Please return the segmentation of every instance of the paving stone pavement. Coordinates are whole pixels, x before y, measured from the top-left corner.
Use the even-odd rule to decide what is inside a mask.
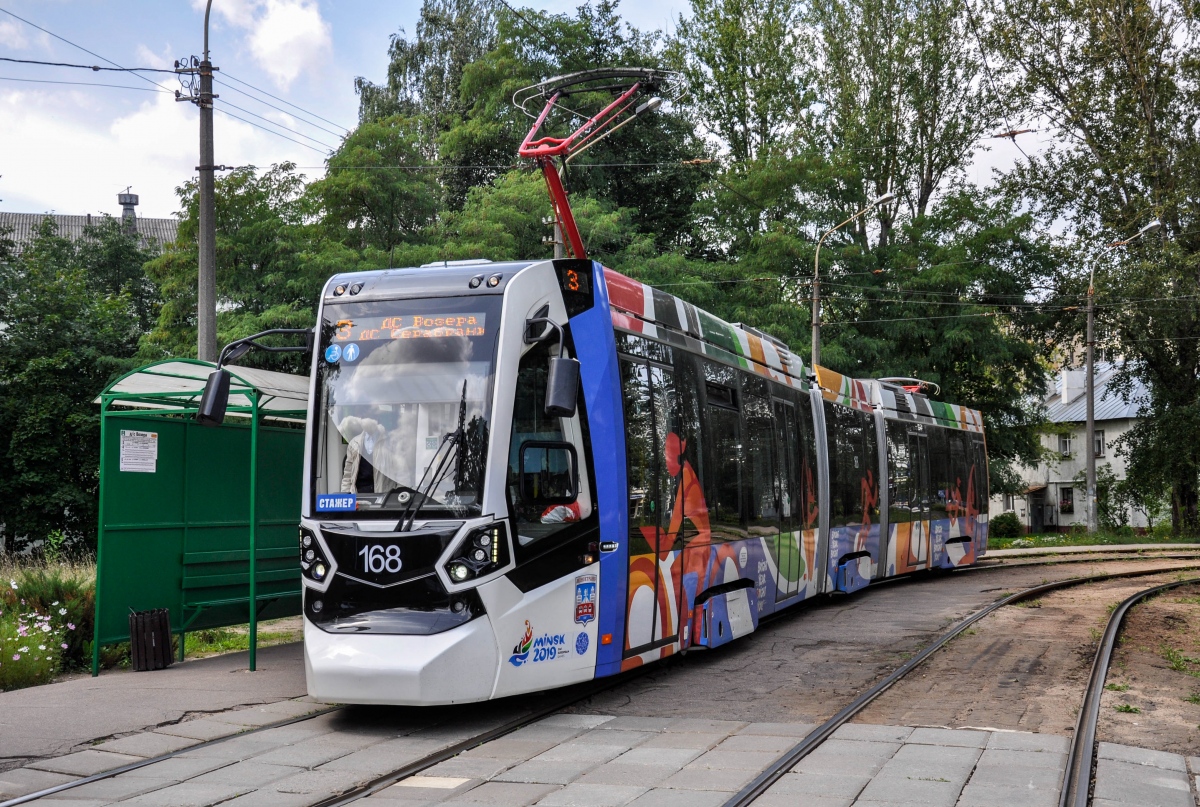
[[[803,724],[558,714],[461,754],[370,797],[384,807],[718,807],[813,728]],[[495,726],[505,718],[493,713],[432,726],[400,721],[353,722],[335,713],[192,751],[37,802],[43,807],[100,805],[305,807]],[[797,765],[756,802],[761,807],[1056,807],[1068,744],[1066,737],[1022,732],[849,724]],[[1093,807],[1198,807],[1194,787],[1200,787],[1200,759],[1102,742]],[[0,774],[0,795],[11,796],[68,781],[107,757],[118,759],[154,749],[159,741],[137,735],[94,750]]]

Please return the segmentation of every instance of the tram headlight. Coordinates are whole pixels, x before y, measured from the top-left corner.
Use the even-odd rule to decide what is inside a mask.
[[[472,578],[485,576],[506,566],[509,561],[509,555],[506,528],[504,522],[497,522],[471,531],[446,566],[446,571],[453,583],[461,583]]]
[[[313,532],[304,526],[299,528],[299,557],[302,574],[315,581],[320,582],[324,581],[328,574],[331,566]]]

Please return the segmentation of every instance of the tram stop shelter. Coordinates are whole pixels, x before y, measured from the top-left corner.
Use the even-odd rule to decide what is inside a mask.
[[[196,409],[215,364],[191,359],[171,359],[146,365],[115,380],[100,395],[101,431],[99,526],[92,673],[99,674],[100,646],[130,639],[129,613],[166,607],[182,660],[185,635],[188,631],[249,624],[249,669],[255,670],[258,620],[301,613],[297,531],[300,515],[308,377],[250,368],[225,367],[232,374],[226,421],[215,429],[195,422]]]

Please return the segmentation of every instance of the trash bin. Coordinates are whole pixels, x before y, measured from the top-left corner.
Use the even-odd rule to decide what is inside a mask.
[[[130,612],[129,620],[130,628],[131,658],[133,668],[138,671],[162,669],[171,664],[173,660],[169,612],[167,607],[139,612]]]

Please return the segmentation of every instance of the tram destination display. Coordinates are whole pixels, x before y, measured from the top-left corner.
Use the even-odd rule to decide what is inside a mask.
[[[426,316],[418,314],[408,315],[373,316],[339,320],[334,338],[337,342],[358,341],[381,341],[418,338],[477,337],[486,335],[486,314],[482,312],[465,312]]]

